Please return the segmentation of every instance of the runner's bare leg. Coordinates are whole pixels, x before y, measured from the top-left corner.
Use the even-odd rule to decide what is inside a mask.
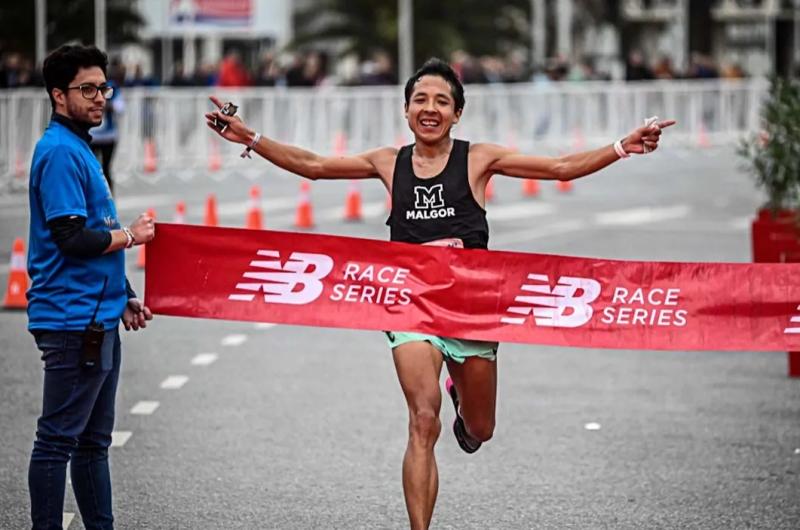
[[[493,434],[495,426],[495,420],[497,385],[497,362],[478,357],[468,357],[463,364],[448,360],[447,367],[456,389],[459,398],[461,413],[468,434],[475,439],[482,442],[489,440]]]
[[[434,447],[442,429],[439,417],[441,405],[441,394],[439,379],[443,362],[441,353],[426,341],[416,341],[401,345],[393,349],[393,356],[398,377],[407,402],[409,413],[409,438],[403,462],[403,486],[411,530],[427,529],[430,524],[438,491],[438,473],[434,451]]]

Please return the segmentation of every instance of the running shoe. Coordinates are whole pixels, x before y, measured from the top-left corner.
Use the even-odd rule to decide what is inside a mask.
[[[462,417],[461,417],[458,397],[456,388],[451,378],[448,377],[445,384],[446,390],[452,400],[455,410],[456,418],[453,424],[453,430],[457,443],[464,452],[471,454],[477,451],[483,443],[474,439],[468,434]]]

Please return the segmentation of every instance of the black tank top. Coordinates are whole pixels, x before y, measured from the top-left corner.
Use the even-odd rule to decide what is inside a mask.
[[[486,249],[488,244],[488,227],[485,210],[476,202],[468,181],[468,164],[469,142],[453,139],[453,145],[446,166],[440,174],[432,178],[420,179],[414,174],[412,162],[413,145],[403,146],[398,153],[394,170],[392,190],[392,210],[386,223],[390,228],[390,241],[421,243],[448,238],[460,238],[466,248],[477,248]]]

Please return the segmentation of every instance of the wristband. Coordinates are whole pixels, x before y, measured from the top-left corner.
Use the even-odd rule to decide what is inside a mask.
[[[126,236],[127,240],[125,248],[128,249],[132,247],[133,247],[136,242],[134,237],[131,231],[128,227],[123,227],[122,229]]]
[[[240,156],[242,158],[252,158],[250,154],[251,150],[253,150],[257,144],[260,140],[262,135],[260,133],[256,133],[252,141],[245,149]]]
[[[622,139],[620,139],[615,142],[614,141],[613,147],[616,153],[621,159],[628,158],[632,155],[626,152],[622,146]]]

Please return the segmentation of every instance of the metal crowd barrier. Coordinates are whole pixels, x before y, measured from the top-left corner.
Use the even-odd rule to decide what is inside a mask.
[[[114,162],[114,180],[175,178],[188,179],[199,174],[209,174],[223,180],[231,171],[247,171],[239,159],[240,147],[220,140],[206,128],[203,114],[212,107],[207,98],[210,93],[239,104],[239,113],[251,127],[279,141],[292,143],[323,153],[352,153],[384,145],[399,145],[412,139],[404,118],[402,87],[325,87],[310,89],[262,88],[239,89],[158,87],[120,89],[127,110],[119,119],[119,137]],[[670,130],[670,145],[684,148],[729,145],[759,128],[759,108],[768,86],[764,79],[737,81],[712,80],[708,81],[606,82],[483,85],[467,86],[465,112],[453,131],[454,136],[474,141],[488,141],[517,147],[523,152],[556,154],[609,143],[653,115],[678,119],[678,124]],[[25,187],[33,149],[50,117],[50,103],[43,89],[0,90],[0,192]]]

